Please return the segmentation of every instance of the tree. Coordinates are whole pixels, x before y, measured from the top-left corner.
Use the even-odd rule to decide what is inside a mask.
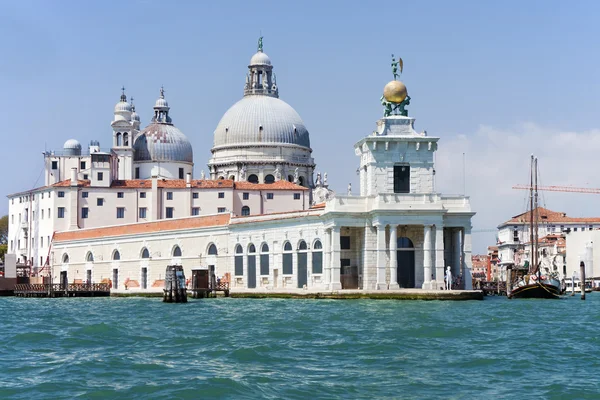
[[[8,215],[6,215],[1,218],[0,219],[0,244],[7,244],[8,240]]]
[[[0,260],[3,260],[4,258],[5,253],[6,255],[8,245],[6,244],[1,244],[0,247]]]

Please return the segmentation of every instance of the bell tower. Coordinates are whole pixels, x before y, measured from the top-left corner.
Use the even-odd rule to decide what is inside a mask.
[[[125,88],[122,86],[122,93],[119,102],[115,105],[114,114],[114,118],[111,124],[113,131],[113,143],[112,150],[117,154],[117,179],[122,180],[128,180],[133,178],[133,144],[135,136],[138,132],[139,126],[139,118],[134,112],[132,105],[127,102],[127,98],[125,94]]]

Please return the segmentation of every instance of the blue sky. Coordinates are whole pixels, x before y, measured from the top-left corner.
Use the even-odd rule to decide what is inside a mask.
[[[417,118],[416,128],[440,137],[437,189],[448,193],[462,193],[462,152],[466,153],[466,190],[477,213],[473,229],[489,229],[523,211],[523,194],[510,190],[512,183],[526,183],[528,154],[539,154],[543,180],[547,184],[599,187],[597,154],[600,149],[598,50],[600,3],[592,1],[452,1],[386,2],[318,1],[228,2],[139,0],[90,2],[72,1],[3,1],[0,17],[0,33],[4,39],[0,68],[0,105],[3,117],[0,195],[4,195],[42,185],[43,149],[60,149],[65,140],[75,137],[84,144],[95,138],[104,147],[110,146],[112,112],[123,84],[134,98],[144,126],[148,121],[160,87],[164,84],[174,122],[193,143],[197,177],[209,158],[213,131],[224,112],[242,96],[246,67],[262,31],[265,51],[273,60],[281,97],[298,111],[309,130],[318,171],[327,172],[334,190],[345,191],[349,181],[357,188],[355,142],[373,130],[382,112],[379,100],[384,84],[391,79],[390,53],[402,56],[405,66],[402,78],[411,96],[410,115]],[[594,195],[545,194],[546,206],[576,216],[600,216]],[[473,236],[476,253],[495,240],[493,233]],[[8,211],[8,201],[0,202],[0,215]]]

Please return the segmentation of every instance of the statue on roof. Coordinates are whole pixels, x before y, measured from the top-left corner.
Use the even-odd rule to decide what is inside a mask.
[[[403,62],[402,58],[399,57],[397,62],[395,59],[394,55],[392,53],[392,63],[391,63],[394,80],[396,80],[398,76],[402,73],[403,69]],[[398,74],[398,69],[400,69],[400,74]]]
[[[263,51],[263,36],[260,36],[258,40],[258,51],[261,52]]]
[[[281,171],[279,165],[275,168],[274,175],[276,181],[280,181],[281,179]]]

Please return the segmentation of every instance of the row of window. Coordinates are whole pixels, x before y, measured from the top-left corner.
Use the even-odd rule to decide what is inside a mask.
[[[138,207],[138,217],[142,219],[147,218],[147,207]],[[165,218],[169,219],[174,217],[174,207],[165,207]],[[116,212],[116,218],[121,219],[125,217],[125,207],[117,207]],[[81,218],[85,219],[89,218],[89,207],[82,207],[81,212]],[[65,207],[58,207],[57,218],[65,218]],[[191,211],[191,216],[196,216],[200,215],[200,207],[193,207]],[[244,206],[241,211],[243,216],[250,216],[250,209],[248,206]],[[225,213],[227,208],[223,207],[218,207],[217,212],[220,213]]]
[[[182,251],[179,246],[175,245],[171,252],[171,257],[182,257]],[[144,247],[140,253],[140,259],[150,259],[150,253],[148,248]],[[112,254],[111,260],[116,261],[121,260],[120,252],[115,249]],[[209,247],[208,252],[209,255],[217,255],[217,247],[212,243]],[[85,262],[94,262],[94,258],[93,254],[90,250],[85,257]],[[70,259],[68,253],[64,253],[62,257],[62,263],[66,264],[70,262]]]
[[[316,240],[313,245],[312,258],[312,274],[321,274],[323,263],[323,249],[320,241]],[[286,242],[283,247],[282,274],[287,275],[293,274],[293,249],[290,242]],[[243,276],[244,268],[244,259],[242,246],[238,244],[235,249],[234,268],[234,276]],[[265,243],[261,246],[260,263],[260,275],[269,275],[269,246]],[[299,244],[297,249],[298,255],[298,263],[306,262],[306,254],[309,248],[303,239]],[[255,266],[256,249],[253,244],[248,244],[248,252],[246,256],[248,266]]]

